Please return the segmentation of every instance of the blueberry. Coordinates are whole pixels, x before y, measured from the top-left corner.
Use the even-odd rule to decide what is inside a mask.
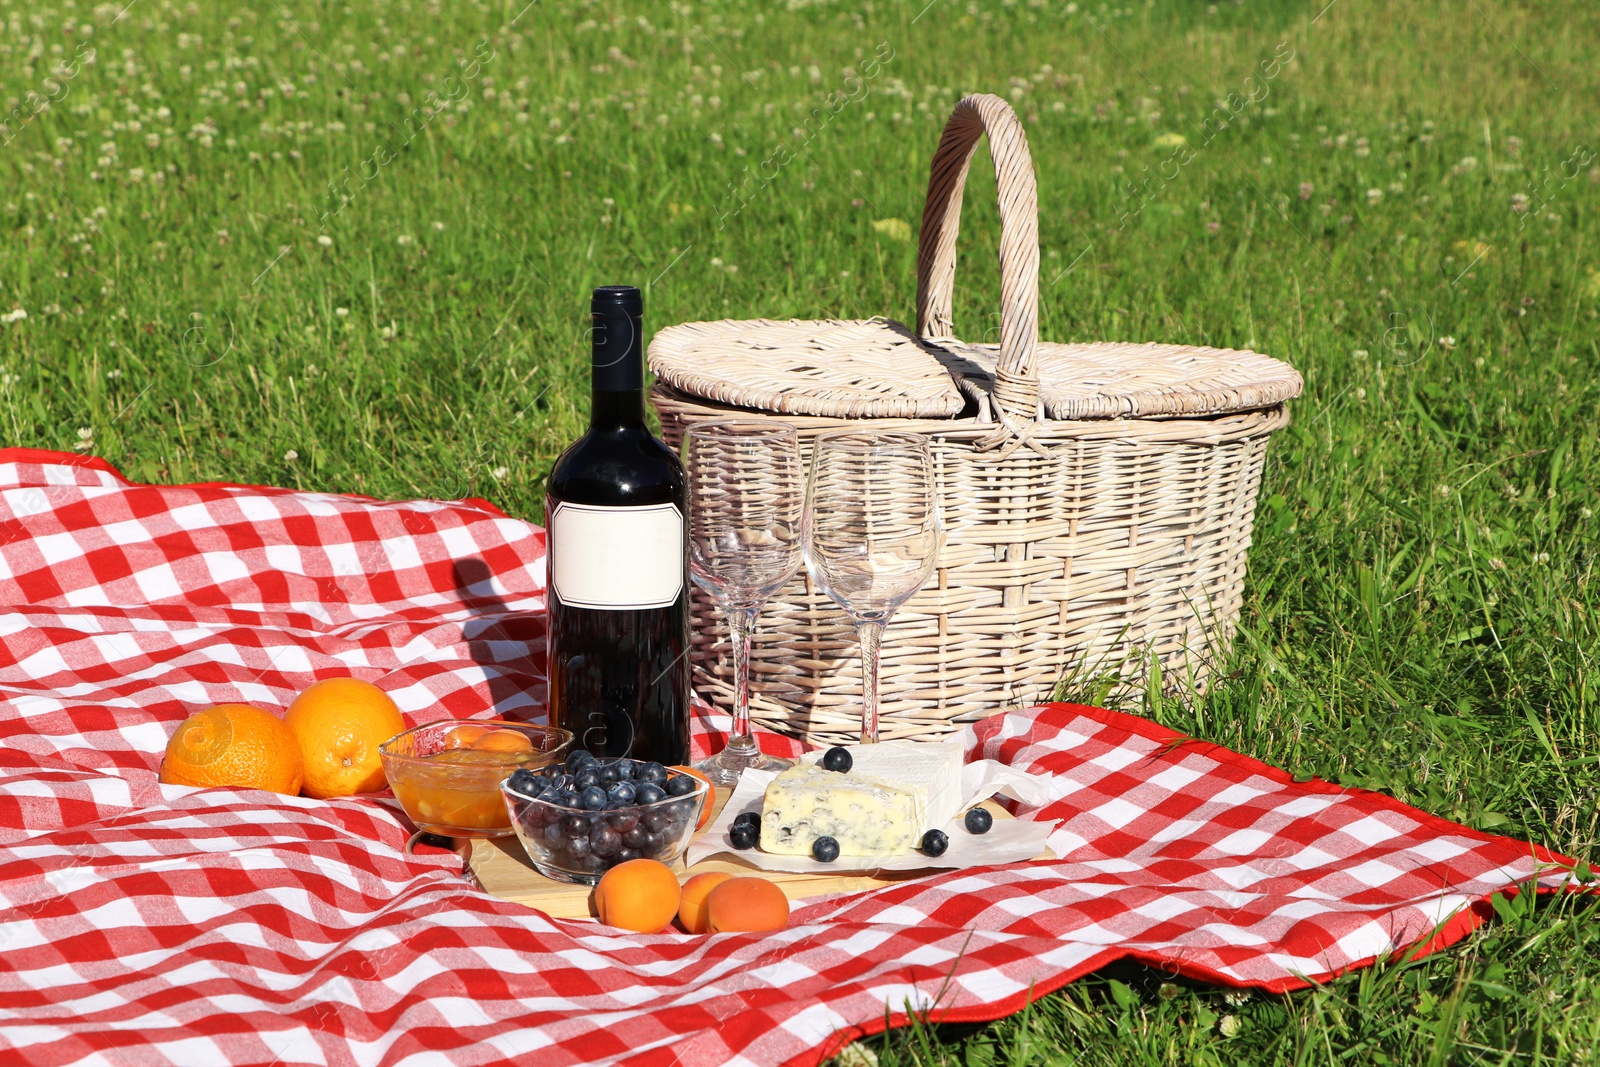
[[[812,850],[813,857],[820,862],[831,863],[839,857],[840,851],[839,845],[836,839],[830,836],[821,836],[814,840]]]
[[[759,838],[759,831],[748,824],[740,824],[731,828],[729,832],[730,841],[734,848],[740,850],[747,850],[756,846]]]
[[[589,840],[592,853],[597,856],[604,857],[610,857],[615,855],[622,849],[622,837],[613,829],[608,826],[602,826],[591,833]]]
[[[631,781],[620,781],[611,785],[607,791],[610,807],[621,807],[631,805],[636,802],[636,787]]]
[[[594,768],[585,768],[574,775],[572,781],[573,786],[580,791],[600,784],[601,780],[599,773]]]
[[[582,807],[588,810],[595,811],[606,809],[607,801],[607,792],[599,786],[595,785],[584,789],[581,798]]]
[[[598,781],[607,785],[617,782],[621,776],[616,762],[609,762],[596,768]]]
[[[508,785],[513,790],[528,795],[537,796],[545,787],[545,781],[526,768],[520,768],[512,773],[508,780]]]
[[[684,796],[693,793],[699,784],[697,780],[690,775],[677,774],[668,778],[664,787],[666,794],[674,796]]]
[[[594,762],[595,757],[585,750],[575,749],[568,754],[565,760],[566,770],[570,773],[574,772],[589,763]]]
[[[644,826],[653,833],[661,833],[674,822],[673,816],[664,811],[654,810],[644,814],[643,819]]]
[[[666,768],[662,765],[654,761],[643,763],[636,771],[633,778],[637,781],[661,785],[667,781],[668,775]]]
[[[964,821],[965,827],[970,834],[983,834],[989,831],[992,826],[993,818],[989,811],[981,807],[975,807],[966,813]]]
[[[660,787],[650,783],[644,783],[636,786],[636,802],[642,805],[655,803],[665,798],[666,794]]]
[[[559,821],[546,825],[542,832],[543,839],[548,845],[555,846],[564,840],[564,835]]]
[[[759,831],[760,823],[760,814],[753,811],[749,811],[739,814],[733,821],[733,825],[748,824]]]
[[[559,795],[554,798],[554,802],[568,808],[580,808],[580,793],[575,789],[569,786],[560,791]]]
[[[583,815],[568,815],[560,820],[560,824],[565,834],[569,836],[578,836],[586,834],[589,829],[589,820]]]
[[[629,759],[620,759],[615,765],[618,780],[633,780],[637,779],[636,769],[641,766],[640,761]]]
[[[947,835],[939,829],[930,829],[923,836],[921,840],[921,851],[931,857],[936,857],[945,853],[949,844]]]
[[[617,858],[618,862],[625,862],[629,860],[641,858],[642,854],[639,850],[630,848],[624,848],[618,854]]]
[[[619,833],[625,833],[634,828],[639,822],[639,814],[635,811],[619,811],[608,816],[608,821],[611,827]]]
[[[591,851],[591,842],[587,836],[574,836],[566,840],[566,847],[569,855],[574,858],[587,857]]]
[[[656,833],[646,833],[642,850],[647,855],[652,855],[658,852],[662,848],[664,841],[663,835]]]
[[[548,779],[546,786],[547,794],[557,793],[570,787],[572,783],[571,776],[561,772],[557,772]]]
[[[831,771],[842,773],[850,771],[853,765],[853,758],[848,750],[839,746],[835,746],[828,749],[822,758],[821,763],[824,769]]]
[[[625,847],[637,849],[644,849],[651,835],[648,830],[641,825],[621,836]]]

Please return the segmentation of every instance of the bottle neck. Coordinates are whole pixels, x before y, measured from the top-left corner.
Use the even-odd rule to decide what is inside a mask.
[[[642,388],[622,391],[604,390],[596,387],[592,392],[590,428],[595,429],[610,429],[646,426],[644,392]]]
[[[636,302],[631,308],[617,302],[597,302],[592,310],[592,384],[591,429],[619,428],[645,425],[642,329],[642,316]]]

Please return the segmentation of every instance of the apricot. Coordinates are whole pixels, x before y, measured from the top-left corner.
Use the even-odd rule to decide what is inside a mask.
[[[708,932],[707,897],[716,886],[732,878],[732,874],[725,872],[704,872],[691,877],[682,886],[678,918],[684,929],[691,934],[702,934]]]
[[[705,774],[691,767],[683,765],[672,765],[671,770],[683,773],[700,780],[707,786],[706,798],[697,823],[696,832],[704,828],[711,819],[716,799],[716,787]]]
[[[462,724],[453,728],[446,733],[443,739],[443,750],[452,750],[470,747],[477,739],[490,732],[490,727],[473,724]]]
[[[483,751],[522,753],[530,753],[534,751],[534,747],[528,736],[516,730],[504,729],[493,729],[483,734],[470,743],[472,748]]]
[[[605,873],[594,890],[594,900],[600,921],[608,925],[641,933],[657,933],[667,927],[678,910],[681,892],[675,875],[669,867],[656,860],[641,858],[622,862]]]
[[[786,927],[789,917],[789,901],[777,885],[760,877],[734,877],[712,888],[706,902],[708,932],[750,932],[778,930]]]

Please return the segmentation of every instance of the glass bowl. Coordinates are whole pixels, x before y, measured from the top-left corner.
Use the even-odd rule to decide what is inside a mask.
[[[652,802],[596,810],[574,807],[517,789],[509,779],[500,786],[512,826],[534,867],[551,880],[593,886],[610,867],[633,858],[651,858],[670,865],[683,854],[697,826],[711,790],[703,780],[668,769],[667,778],[687,778],[694,782],[694,790]],[[600,760],[597,765],[643,762],[632,760]]]
[[[479,719],[448,719],[431,722],[402,732],[380,745],[379,753],[390,786],[411,821],[422,831],[458,838],[491,838],[507,836],[512,832],[509,816],[499,788],[501,782],[519,767],[535,768],[562,760],[573,738],[569,731],[547,726]],[[470,726],[517,732],[527,738],[531,748],[521,751],[491,751],[447,745],[448,734],[460,726]]]

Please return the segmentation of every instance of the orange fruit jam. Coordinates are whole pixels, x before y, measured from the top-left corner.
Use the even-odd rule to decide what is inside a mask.
[[[531,762],[535,750],[524,734],[499,728],[475,736],[461,727],[462,734],[451,733],[444,742],[449,747],[406,766],[391,776],[390,784],[397,798],[418,825],[445,833],[451,829],[494,832],[510,830],[510,817],[498,786],[514,770]],[[506,743],[505,734],[513,734],[522,745],[514,748]]]

